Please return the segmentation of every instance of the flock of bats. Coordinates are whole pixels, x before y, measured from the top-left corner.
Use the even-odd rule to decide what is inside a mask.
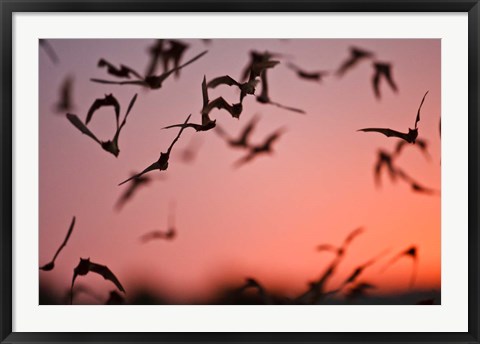
[[[273,105],[285,110],[305,115],[303,110],[272,101],[268,93],[267,72],[277,66],[284,55],[268,52],[250,51],[250,58],[239,81],[228,75],[219,76],[209,81],[204,77],[201,86],[203,100],[200,123],[189,123],[192,114],[188,115],[183,123],[169,125],[162,129],[179,128],[178,133],[165,152],[160,152],[159,158],[139,172],[122,181],[119,185],[129,183],[129,187],[115,205],[119,210],[133,195],[138,188],[151,182],[150,171],[167,171],[172,150],[184,130],[190,128],[198,132],[214,130],[230,147],[246,150],[246,155],[233,164],[236,168],[251,161],[259,155],[272,152],[272,147],[285,131],[283,127],[276,130],[260,144],[250,144],[250,137],[259,119],[256,115],[245,126],[236,138],[229,136],[209,115],[213,109],[223,110],[238,120],[243,112],[243,98],[254,95],[259,103]],[[309,283],[308,289],[297,297],[274,300],[262,285],[253,278],[247,278],[244,285],[236,290],[237,295],[248,289],[256,289],[263,304],[283,303],[288,304],[318,304],[327,297],[342,292],[348,300],[364,296],[369,289],[376,288],[372,284],[359,281],[359,276],[389,252],[384,251],[354,269],[348,277],[335,289],[327,290],[325,286],[345,256],[347,249],[354,239],[364,231],[360,227],[349,234],[338,248],[330,244],[319,245],[316,250],[333,252],[335,258],[319,278]],[[179,77],[181,70],[204,56],[209,51],[204,51],[182,64],[182,60],[190,45],[178,40],[159,39],[149,48],[150,58],[144,77],[134,69],[122,64],[118,67],[102,58],[98,62],[98,67],[105,70],[114,80],[92,78],[91,82],[113,85],[128,85],[153,90],[161,88],[164,82],[172,76]],[[102,149],[118,157],[120,153],[119,136],[137,99],[137,93],[131,98],[121,122],[121,105],[112,94],[106,94],[104,98],[96,99],[89,108],[84,122],[76,115],[69,112],[72,107],[72,78],[67,77],[60,88],[60,99],[56,105],[56,111],[64,113],[74,127],[100,145]],[[373,132],[400,139],[393,153],[378,150],[378,160],[374,167],[375,184],[380,185],[381,173],[385,168],[393,182],[398,178],[410,184],[413,191],[436,195],[439,191],[422,186],[394,163],[406,144],[415,144],[429,158],[426,141],[418,137],[421,108],[429,91],[422,97],[415,119],[414,128],[404,132],[388,128],[363,128],[358,131]],[[361,62],[371,60],[373,68],[372,86],[375,96],[380,99],[382,79],[396,93],[398,89],[392,75],[392,64],[376,61],[374,52],[351,46],[348,57],[333,74],[341,77]],[[77,277],[86,275],[91,272],[102,276],[113,283],[120,292],[125,293],[125,289],[112,271],[106,266],[81,258],[79,264],[74,268],[69,301],[73,303],[74,287]],[[88,127],[96,111],[104,107],[112,107],[114,112],[116,129],[112,139],[101,141]],[[414,286],[418,261],[418,247],[413,245],[395,254],[384,267],[382,272],[402,257],[411,258],[413,265],[410,286]],[[223,86],[234,86],[240,90],[239,102],[230,104],[222,96],[210,101],[207,89]],[[144,243],[157,239],[172,240],[176,237],[176,228],[171,210],[166,231],[152,231],[141,236],[140,241]],[[286,66],[300,78],[309,81],[320,82],[332,72],[326,71],[306,71],[289,61]],[[73,217],[65,238],[50,262],[40,267],[44,272],[53,270],[58,256],[67,243],[74,229],[77,218]],[[55,65],[61,62],[50,41],[41,39],[40,46]],[[192,160],[199,143],[193,141],[193,146],[184,151],[184,161]],[[123,297],[118,292],[112,291],[107,304],[123,301]],[[434,300],[421,300],[419,304],[433,304]],[[159,64],[164,68],[162,74],[156,74]],[[262,88],[260,93],[256,96],[256,88],[260,84]]]

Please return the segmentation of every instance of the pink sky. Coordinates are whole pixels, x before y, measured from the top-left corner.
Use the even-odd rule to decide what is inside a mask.
[[[404,259],[381,274],[381,269],[391,256],[413,244],[419,247],[418,289],[440,289],[440,197],[413,193],[405,182],[392,184],[385,174],[381,189],[374,186],[373,171],[377,149],[393,150],[398,140],[374,133],[362,133],[355,130],[367,127],[388,127],[402,131],[412,128],[421,98],[428,89],[419,124],[419,137],[428,141],[431,160],[427,160],[415,146],[408,146],[397,163],[424,185],[440,190],[440,141],[438,126],[441,108],[440,40],[236,40],[213,40],[209,46],[199,40],[190,40],[184,61],[207,49],[206,55],[181,71],[180,79],[168,78],[160,90],[147,91],[135,86],[102,85],[88,81],[91,77],[114,79],[96,66],[101,56],[115,64],[123,63],[143,73],[148,62],[147,48],[153,40],[51,40],[62,62],[56,66],[40,50],[40,219],[39,266],[49,261],[63,239],[73,215],[77,217],[76,226],[68,244],[57,260],[53,272],[40,272],[40,282],[62,293],[70,287],[73,270],[81,256],[108,265],[121,281],[128,293],[141,283],[154,290],[160,289],[178,301],[207,296],[225,280],[241,284],[246,276],[253,276],[270,289],[283,289],[292,295],[305,289],[307,282],[317,278],[332,259],[332,254],[315,252],[315,246],[321,243],[339,244],[350,231],[362,225],[367,231],[355,241],[330,286],[334,288],[360,263],[365,262],[385,249],[391,250],[381,262],[365,272],[363,280],[376,284],[380,293],[408,291],[411,261]],[[152,177],[167,176],[143,189],[119,212],[114,209],[115,203],[126,187],[117,184],[156,160],[177,134],[177,129],[160,130],[163,126],[183,122],[191,112],[193,122],[200,123],[201,85],[204,74],[208,80],[226,74],[238,79],[252,49],[284,53],[288,57],[268,73],[271,100],[306,110],[305,116],[256,102],[254,97],[246,96],[240,120],[233,119],[225,111],[215,110],[210,115],[230,134],[236,136],[253,115],[259,114],[261,119],[252,137],[252,142],[260,142],[277,128],[285,126],[288,132],[274,145],[275,155],[259,157],[250,164],[234,170],[231,165],[244,153],[230,149],[214,131],[198,133],[187,129],[173,150],[168,171],[151,173]],[[93,100],[112,92],[122,106],[122,117],[132,96],[138,92],[138,98],[119,140],[120,154],[118,158],[104,151],[93,141],[74,128],[64,115],[53,112],[60,84],[67,74],[74,77],[74,112],[83,120]],[[351,44],[374,51],[378,60],[393,63],[393,76],[399,88],[397,95],[383,83],[381,101],[376,100],[371,87],[372,69],[370,62],[363,62],[342,77],[329,76],[321,83],[303,81],[284,65],[288,58],[307,70],[335,70],[346,57]],[[140,245],[138,237],[151,229],[166,229],[169,203],[176,202],[177,238],[171,242],[161,241]],[[102,140],[114,135],[114,115],[110,108],[98,110],[89,126]],[[195,135],[203,141],[194,164],[185,164],[179,157]],[[93,286],[100,295],[107,295],[114,286],[98,276],[78,277],[78,282]],[[231,102],[239,100],[237,89],[224,86],[209,91],[210,100],[221,95]]]

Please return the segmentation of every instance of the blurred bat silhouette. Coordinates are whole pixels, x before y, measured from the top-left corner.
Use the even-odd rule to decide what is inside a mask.
[[[292,63],[287,63],[287,67],[295,72],[299,78],[301,78],[307,80],[320,82],[325,76],[329,74],[329,72],[327,71],[316,71],[312,72],[304,70]]]
[[[422,152],[427,160],[431,160],[431,157],[428,151],[428,145],[426,140],[417,138],[415,141],[415,146],[417,146]],[[395,149],[395,155],[398,156],[406,145],[406,141],[402,140],[399,140]]]
[[[343,283],[341,287],[342,288],[346,286],[348,284],[354,283],[360,275],[362,273],[369,267],[377,262],[380,258],[386,254],[389,250],[385,250],[373,258],[362,264],[356,267],[346,280]]]
[[[116,204],[116,205],[117,210],[119,210],[124,206],[127,201],[129,201],[138,190],[139,188],[147,185],[151,183],[153,179],[151,177],[147,176],[139,176],[141,177],[134,178],[125,192],[121,195]],[[158,179],[163,181],[164,177],[164,176],[160,175]],[[132,176],[136,176],[136,173],[133,173]]]
[[[182,127],[177,135],[165,153],[161,152],[158,160],[146,168],[141,172],[137,174],[132,176],[119,184],[117,185],[121,185],[129,181],[140,177],[146,173],[150,172],[155,170],[164,171],[168,169],[168,163],[171,151],[173,147],[180,137],[185,127]],[[187,123],[191,116],[190,114],[186,119],[185,124]]]
[[[55,265],[54,264],[57,257],[62,250],[66,245],[73,231],[73,230],[75,223],[76,217],[75,219],[75,215],[72,219],[70,226],[67,232],[67,234],[64,240],[56,252],[52,260],[48,263],[41,267],[39,268],[44,271],[49,271],[53,270]]]
[[[349,70],[359,63],[361,61],[370,58],[371,58],[375,55],[373,53],[356,47],[350,47],[350,57],[343,62],[339,68],[336,73],[336,75],[341,77],[342,76]]]
[[[170,213],[168,217],[167,227],[167,231],[161,231],[157,230],[151,231],[145,234],[140,237],[140,241],[144,244],[153,240],[162,239],[169,241],[174,239],[177,234],[175,223],[175,216],[174,205],[170,205]]]
[[[204,76],[202,83],[202,90],[203,106],[201,112],[202,120],[201,124],[190,123],[178,124],[171,125],[163,128],[166,129],[175,127],[186,128],[193,128],[196,132],[203,131],[207,131],[212,129],[216,127],[216,120],[212,120],[209,116],[209,112],[213,109],[209,107],[210,102],[209,101],[207,85],[206,80],[206,76]]]
[[[240,83],[235,80],[231,77],[227,75],[226,75],[215,78],[208,82],[207,87],[212,88],[222,85],[235,86],[239,88],[241,92],[240,95],[240,102],[242,102],[244,97],[249,94],[249,95],[253,95],[255,92],[255,88],[258,83],[257,79],[248,80],[248,81],[244,83]]]
[[[417,112],[417,115],[415,121],[415,125],[414,129],[409,128],[408,133],[404,133],[394,130],[387,128],[368,128],[360,129],[357,131],[370,132],[377,132],[383,134],[388,137],[396,137],[404,140],[409,143],[415,143],[418,135],[418,130],[417,125],[420,120],[420,111],[428,91],[427,91],[423,97]]]
[[[285,128],[280,128],[266,138],[266,139],[262,144],[258,145],[250,146],[249,149],[249,153],[242,158],[237,161],[234,165],[234,167],[239,167],[246,163],[250,162],[253,159],[260,154],[272,154],[273,152],[272,146],[274,142],[278,140],[285,131]]]
[[[221,110],[222,109],[226,110],[232,117],[238,119],[240,116],[243,110],[243,106],[241,102],[239,103],[231,104],[231,105],[222,97],[218,97],[207,104],[206,108],[203,109],[202,112],[206,112],[208,114],[210,113],[212,109],[216,108]]]
[[[381,271],[382,272],[384,271],[391,266],[401,258],[405,257],[409,257],[412,259],[413,263],[412,274],[410,282],[410,288],[412,288],[414,284],[418,267],[418,250],[417,246],[410,246],[410,247],[402,251],[393,257]]]
[[[99,98],[95,100],[88,111],[85,124],[88,125],[88,124],[92,118],[94,113],[99,109],[102,107],[111,106],[115,107],[114,108],[116,120],[116,124],[117,130],[119,126],[120,106],[117,100],[112,94],[108,94],[103,98]]]
[[[104,84],[129,85],[136,85],[145,87],[151,89],[157,89],[161,88],[164,81],[173,73],[183,68],[192,63],[207,53],[209,51],[204,51],[182,65],[178,66],[157,76],[155,75],[146,76],[145,78],[139,78],[138,80],[126,81],[115,81],[99,79],[94,78],[90,79],[91,81]]]
[[[165,40],[163,39],[156,39],[154,44],[148,48],[148,51],[150,55],[150,62],[147,68],[146,74],[144,75],[149,76],[154,75],[157,69],[158,61],[163,57]],[[164,66],[163,72],[167,71],[168,67],[167,62],[169,62],[165,59],[163,59],[163,68]],[[138,78],[141,79],[141,77]]]
[[[60,88],[59,97],[59,101],[56,103],[55,108],[57,112],[62,113],[69,111],[73,108],[72,95],[73,81],[73,77],[69,76],[67,76],[62,83]]]
[[[381,184],[381,173],[384,168],[386,168],[389,174],[391,181],[395,181],[397,176],[397,172],[393,164],[393,156],[390,154],[380,149],[377,155],[378,156],[377,161],[374,167],[374,178],[376,186],[379,187]],[[405,141],[400,141],[403,142]]]
[[[52,46],[49,41],[50,40],[44,39],[39,39],[39,45],[45,52],[53,64],[58,64],[60,61],[57,54]]]
[[[163,57],[164,55],[165,59],[169,64],[169,61],[173,61],[174,72],[174,76],[178,78],[180,71],[180,67],[179,69],[180,62],[186,50],[188,49],[189,45],[185,43],[178,40],[168,40],[170,46],[168,50],[164,51]]]
[[[239,137],[236,139],[229,137],[226,133],[221,127],[216,127],[216,131],[222,138],[226,140],[227,144],[234,148],[249,148],[250,146],[249,142],[249,138],[251,134],[258,122],[259,118],[258,116],[254,116],[241,132]]]
[[[120,64],[120,68],[118,68],[111,63],[106,60],[102,58],[98,61],[98,62],[97,66],[101,68],[105,67],[107,69],[107,73],[114,76],[121,78],[125,78],[130,79],[131,75],[132,75],[139,79],[142,79],[141,75],[137,72],[131,68],[122,64]]]
[[[242,72],[241,80],[242,82],[255,80],[258,77],[267,69],[274,67],[281,62],[276,60],[272,60],[270,58],[284,56],[281,54],[273,53],[266,51],[262,53],[257,51],[250,51],[250,60],[249,62]]]
[[[268,94],[267,72],[268,71],[264,70],[261,75],[261,80],[262,90],[260,95],[256,97],[257,101],[263,104],[270,104],[286,110],[295,112],[303,114],[306,112],[300,109],[282,105],[278,103],[271,101]]]
[[[439,191],[434,189],[425,187],[421,185],[408,175],[402,170],[401,169],[397,169],[397,174],[405,181],[411,185],[412,191],[420,193],[432,195],[437,194],[439,194]]]
[[[86,126],[75,114],[67,114],[67,119],[79,130],[84,134],[88,136],[98,143],[104,150],[112,154],[116,157],[118,157],[120,150],[119,151],[118,141],[120,133],[122,129],[126,123],[127,118],[137,98],[137,94],[135,94],[130,103],[126,113],[122,122],[118,127],[114,136],[112,140],[104,141],[100,141]]]
[[[391,74],[392,65],[389,63],[374,62],[373,64],[375,71],[374,75],[372,79],[372,83],[375,95],[377,99],[381,99],[380,88],[380,82],[382,78],[386,80],[389,85],[394,92],[397,92],[398,90],[397,86],[393,80],[392,73]]]
[[[181,151],[180,156],[181,160],[185,163],[192,163],[196,158],[200,149],[201,145],[203,144],[203,140],[196,136],[194,136],[190,141],[188,145]]]
[[[101,265],[90,261],[90,258],[84,259],[80,258],[79,264],[74,268],[74,272],[71,287],[71,303],[73,303],[73,289],[75,281],[78,276],[84,276],[91,272],[96,273],[100,275],[105,279],[110,281],[115,284],[118,289],[124,293],[125,293],[125,290],[117,278],[107,266]]]
[[[348,301],[352,301],[359,298],[364,297],[365,297],[368,290],[378,288],[374,285],[369,283],[363,282],[359,282],[354,286],[347,291],[345,296]]]
[[[258,294],[263,303],[264,304],[269,305],[273,304],[271,298],[262,285],[257,281],[253,278],[248,277],[250,278],[246,278],[244,285],[240,287],[238,292],[241,293],[250,288],[257,289]]]
[[[359,236],[360,234],[364,233],[364,228],[362,227],[358,227],[349,233],[345,239],[340,247],[334,247],[333,245],[327,244],[322,244],[317,246],[316,249],[319,251],[329,251],[333,252],[337,254],[337,256],[342,256],[344,255],[347,248],[355,238]]]

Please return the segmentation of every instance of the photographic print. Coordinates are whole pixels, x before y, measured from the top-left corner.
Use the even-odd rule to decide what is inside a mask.
[[[39,305],[419,305],[441,305],[441,39],[128,39],[45,39],[39,40]]]

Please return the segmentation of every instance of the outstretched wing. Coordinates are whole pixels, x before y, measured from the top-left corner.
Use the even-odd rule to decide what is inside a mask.
[[[166,153],[167,155],[168,157],[173,147],[180,137],[182,133],[185,128],[185,126],[182,126],[179,132],[175,138],[172,142],[168,149]],[[187,118],[183,125],[185,125],[187,124],[191,116],[191,113]]]
[[[154,170],[160,169],[160,165],[157,161],[146,168],[141,172],[137,174],[132,176],[126,180],[118,184],[118,186],[122,185],[133,179],[135,179],[143,175],[144,174]]]
[[[113,106],[114,108],[117,121],[118,121],[120,109],[120,106],[116,98],[111,95],[112,96],[107,96],[104,98],[100,98],[95,100],[88,111],[85,124],[88,124],[93,116],[94,113],[100,108],[104,106]]]
[[[148,87],[148,84],[143,80],[123,81],[113,81],[100,79],[92,78],[91,77],[90,81],[98,83],[107,84],[125,85],[129,84],[130,85],[138,85]]]
[[[87,128],[75,114],[68,114],[66,115],[69,121],[79,130],[84,134],[88,136],[94,140],[98,143],[101,144],[100,140]]]
[[[305,111],[301,109],[296,108],[287,106],[274,102],[270,101],[269,103],[278,107],[286,110],[291,111],[302,114],[305,114]]]
[[[425,99],[425,98],[429,91],[427,91],[423,97],[417,112],[417,114],[415,122],[415,128],[417,128],[417,124],[420,120],[420,111]]]
[[[185,63],[174,68],[164,73],[159,76],[162,80],[164,80],[171,74],[178,71],[183,68],[187,66],[200,58],[208,52],[208,50],[206,50],[204,51]]]
[[[360,227],[353,230],[353,231],[348,234],[343,243],[343,248],[344,248],[348,245],[358,236],[364,232],[364,228],[362,227]]]
[[[208,82],[207,87],[210,88],[214,88],[220,85],[224,85],[233,86],[233,85],[240,86],[240,84],[231,77],[227,75],[223,75],[225,76],[222,76],[215,78]]]
[[[363,128],[365,129],[360,129],[356,131],[371,132],[377,132],[383,134],[388,137],[397,137],[405,140],[408,141],[408,134],[404,133],[394,130],[387,128]]]
[[[99,274],[104,277],[104,279],[108,280],[115,284],[118,289],[124,293],[125,293],[125,290],[117,278],[107,266],[102,265],[90,262],[89,271]]]
[[[61,245],[57,251],[54,256],[53,260],[54,262],[60,252],[66,245],[73,231],[75,224],[76,219],[75,216],[72,219],[71,223],[66,236],[64,240]]]

